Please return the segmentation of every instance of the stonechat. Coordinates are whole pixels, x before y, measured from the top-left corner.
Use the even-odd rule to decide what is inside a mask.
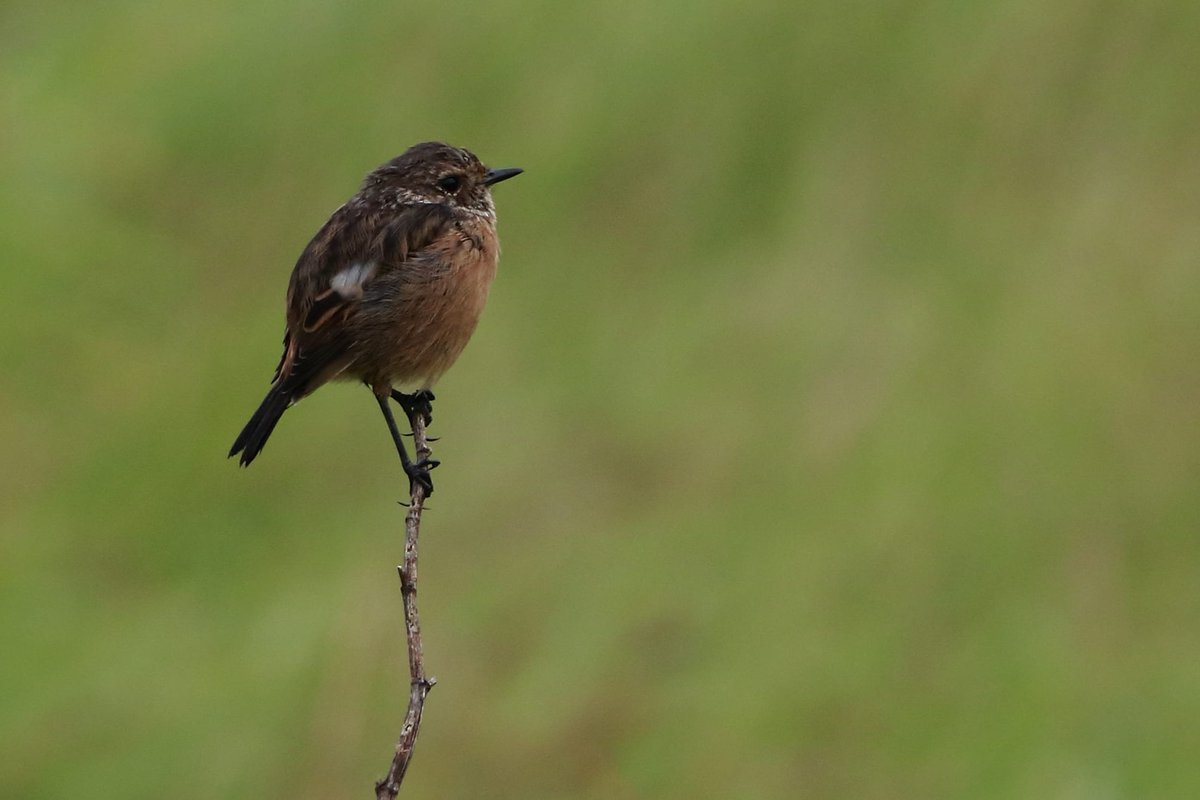
[[[520,168],[488,169],[472,152],[437,142],[419,143],[367,175],[359,192],[338,208],[301,253],[292,273],[287,294],[287,321],[282,354],[268,394],[232,446],[229,456],[240,454],[240,463],[247,466],[258,455],[286,409],[332,379],[360,380],[371,388],[383,414],[407,476],[431,495],[433,487],[429,472],[438,462],[409,459],[389,403],[393,399],[410,415],[430,415],[431,387],[459,356],[476,327],[496,271],[499,249],[491,186],[522,173]],[[410,395],[399,390],[401,386],[416,389]]]

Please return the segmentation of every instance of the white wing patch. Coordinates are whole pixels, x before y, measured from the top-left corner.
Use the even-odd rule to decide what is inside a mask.
[[[363,293],[363,285],[374,276],[377,270],[377,262],[369,262],[365,263],[354,263],[333,276],[330,286],[343,298],[348,300],[360,298]]]

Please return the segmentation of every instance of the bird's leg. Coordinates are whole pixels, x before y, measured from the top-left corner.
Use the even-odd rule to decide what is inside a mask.
[[[376,392],[375,396],[383,414],[396,447],[404,470],[410,479],[410,483],[422,486],[427,497],[433,493],[433,485],[429,472],[441,463],[436,460],[423,458],[413,463],[408,455],[388,401],[388,395]]]
[[[390,396],[403,408],[410,420],[417,414],[421,415],[426,425],[430,425],[432,421],[432,402],[436,396],[428,389],[422,389],[409,394],[393,389]]]

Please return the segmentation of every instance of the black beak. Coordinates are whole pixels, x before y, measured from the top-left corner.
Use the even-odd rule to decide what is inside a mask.
[[[522,173],[524,169],[518,168],[503,168],[499,169],[491,169],[486,172],[484,179],[484,184],[490,186],[513,177]]]

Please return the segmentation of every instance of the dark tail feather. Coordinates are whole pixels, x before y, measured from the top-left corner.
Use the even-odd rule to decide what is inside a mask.
[[[290,396],[278,387],[273,387],[235,441],[229,453],[229,458],[241,452],[240,465],[248,466],[263,448],[268,438],[284,412],[290,404]]]

